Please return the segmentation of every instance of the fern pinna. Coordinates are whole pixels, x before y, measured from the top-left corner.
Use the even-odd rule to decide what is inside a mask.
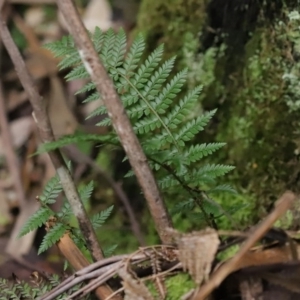
[[[47,223],[48,223],[48,230],[39,248],[38,253],[39,254],[45,251],[57,242],[66,232],[70,233],[79,248],[85,253],[85,247],[84,240],[79,229],[70,225],[72,215],[72,211],[69,202],[65,200],[59,212],[54,212],[50,207],[51,204],[55,203],[58,196],[62,191],[62,186],[57,176],[53,176],[49,181],[45,187],[42,195],[38,199],[41,205],[39,209],[29,218],[21,230],[18,236],[23,236]],[[111,206],[106,209],[98,213],[91,216],[91,220],[92,226],[96,229],[102,226],[111,213],[114,206]],[[86,205],[91,196],[94,188],[93,182],[88,183],[90,184],[85,185],[78,189],[79,194],[82,201]],[[107,256],[114,250],[116,246],[113,246],[104,251]]]
[[[198,205],[205,214],[205,206],[209,207],[209,199],[208,194],[217,191],[232,191],[231,187],[224,185],[215,187],[215,179],[232,170],[233,166],[210,164],[201,164],[201,160],[224,146],[224,143],[192,144],[193,138],[202,131],[216,112],[216,110],[210,111],[196,117],[191,117],[201,91],[201,85],[195,88],[180,99],[178,98],[187,79],[187,70],[183,70],[170,79],[175,60],[175,56],[162,63],[163,45],[161,45],[150,54],[146,60],[142,59],[145,43],[143,38],[140,34],[134,41],[128,51],[125,32],[121,30],[116,34],[112,29],[104,33],[97,27],[91,37],[98,53],[119,94],[136,133],[148,158],[152,169],[156,171],[159,184],[164,192],[178,195],[177,207],[183,210],[186,206],[192,208]],[[60,69],[72,68],[66,77],[67,80],[74,80],[80,78],[89,78],[89,75],[81,61],[79,54],[71,37],[65,37],[61,40],[45,46],[57,56],[62,58],[59,64]],[[94,101],[102,97],[95,90],[95,84],[90,82],[76,93],[89,93],[85,102]],[[104,106],[100,106],[89,116],[104,115],[104,119],[97,125],[108,126],[112,124]],[[46,151],[68,143],[80,140],[80,136],[72,137],[68,136],[53,144],[43,146]],[[118,141],[116,136],[113,132],[106,136],[90,136],[90,139],[98,140],[116,144]],[[186,200],[180,203],[180,199]],[[88,136],[84,136],[85,141]]]

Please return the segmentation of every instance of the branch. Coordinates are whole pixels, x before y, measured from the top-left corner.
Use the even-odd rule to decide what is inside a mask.
[[[244,256],[254,244],[264,236],[272,226],[291,206],[295,200],[295,195],[290,192],[286,192],[277,202],[275,209],[268,215],[264,221],[260,223],[257,227],[251,234],[234,257],[224,264],[212,274],[210,280],[205,283],[199,290],[194,297],[193,300],[203,300],[207,298],[214,288],[218,287],[223,280],[231,273],[237,269],[237,267]]]
[[[81,152],[77,147],[73,145],[69,145],[62,149],[70,159],[79,163],[83,163],[91,167],[97,173],[101,176],[109,183],[115,194],[119,198],[123,205],[128,215],[131,226],[132,231],[139,242],[140,246],[145,246],[146,244],[144,237],[142,233],[141,228],[134,211],[128,198],[120,184],[114,181],[112,177],[107,173],[96,163],[88,156]]]
[[[104,103],[107,109],[109,117],[111,118],[113,126],[116,131],[126,153],[140,185],[147,202],[158,233],[163,243],[167,244],[172,242],[172,238],[167,229],[173,226],[165,205],[151,170],[148,164],[146,157],[136,136],[133,130],[128,117],[113,84],[100,60],[98,55],[95,49],[72,1],[68,0],[62,1],[58,0],[57,4],[67,23],[71,34],[73,37],[82,60],[87,70],[96,86],[97,91],[101,94]]]
[[[40,136],[43,142],[49,142],[54,141],[54,137],[47,112],[45,102],[41,96],[38,93],[32,78],[29,73],[22,57],[10,34],[6,24],[0,21],[0,33],[3,42],[10,56],[15,67],[16,71],[23,86],[28,95],[30,101],[33,108],[33,115],[38,127]],[[88,248],[91,252],[92,256],[94,260],[99,260],[103,258],[103,253],[98,243],[96,235],[82,203],[79,197],[78,193],[68,169],[65,164],[62,155],[58,150],[49,152],[50,157],[59,177],[66,196],[78,221],[82,233],[86,240]],[[2,15],[1,13],[0,18],[1,20]]]

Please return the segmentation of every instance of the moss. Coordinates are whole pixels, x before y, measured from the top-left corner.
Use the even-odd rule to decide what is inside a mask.
[[[183,49],[183,40],[189,39],[188,35],[193,35],[195,40],[197,41],[197,35],[204,24],[206,15],[205,10],[208,0],[144,0],[141,4],[138,16],[137,27],[137,32],[142,32],[145,36],[149,52],[154,50],[158,44],[163,43],[165,44],[165,58],[168,58],[174,55],[177,55],[178,61],[177,67],[182,69],[182,60],[184,56]]]
[[[218,111],[208,131],[198,137],[202,141],[226,141],[228,145],[215,156],[216,162],[235,165],[237,169],[226,178],[236,186],[245,201],[251,201],[251,211],[246,212],[247,217],[241,220],[237,215],[238,222],[244,225],[255,222],[265,215],[279,195],[289,188],[299,193],[300,187],[298,183],[300,175],[299,160],[300,148],[299,129],[300,105],[299,66],[300,42],[299,21],[296,13],[289,19],[288,14],[297,6],[296,1],[264,1],[261,5],[252,1],[226,0],[192,1],[171,0],[167,1],[155,0],[143,0],[138,19],[138,31],[145,32],[150,51],[163,41],[166,45],[167,57],[177,54],[179,62],[178,68],[189,66],[189,85],[203,84],[204,88],[200,99],[202,107],[207,110],[218,107]],[[229,197],[225,196],[218,200],[227,207],[231,205]]]
[[[241,186],[250,195],[254,195],[256,199],[255,213],[252,221],[257,221],[280,194],[287,189],[292,189],[298,192],[297,179],[299,175],[296,132],[298,131],[300,112],[296,101],[300,95],[298,91],[290,80],[282,80],[285,76],[289,78],[288,74],[295,74],[295,64],[299,64],[291,55],[294,46],[299,39],[289,19],[281,17],[281,22],[275,19],[271,24],[264,20],[259,20],[263,25],[257,27],[248,41],[243,47],[244,51],[240,58],[240,63],[222,72],[230,81],[224,79],[220,74],[215,76],[221,82],[225,82],[224,87],[225,94],[222,102],[219,106],[221,111],[215,131],[217,140],[228,142],[226,160],[237,167],[231,179]],[[208,106],[207,102],[211,102],[211,98],[217,99],[218,93],[204,97],[204,105]],[[237,59],[231,57],[235,52],[226,55],[228,65]],[[221,57],[220,64],[224,68]]]

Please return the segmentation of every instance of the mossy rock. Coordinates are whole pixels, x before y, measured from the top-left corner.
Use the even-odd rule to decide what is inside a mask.
[[[178,69],[186,66],[186,58],[183,50],[187,31],[191,34],[198,47],[193,48],[192,61],[195,84],[204,84],[204,89],[201,98],[202,107],[207,110],[215,108],[219,109],[208,131],[200,137],[201,141],[226,141],[228,145],[213,158],[218,162],[235,165],[236,169],[228,178],[246,198],[256,199],[255,206],[251,205],[253,211],[252,222],[259,220],[272,206],[275,200],[287,189],[300,192],[299,178],[300,174],[299,160],[300,146],[299,132],[300,124],[300,88],[298,84],[300,61],[300,35],[299,26],[287,17],[290,11],[298,8],[297,1],[265,1],[261,4],[250,1],[231,0],[189,1],[174,0],[164,1],[143,0],[138,20],[138,31],[145,32],[149,51],[156,47],[158,43],[165,42],[167,56],[178,55],[179,61]]]
[[[206,14],[205,10],[209,0],[142,0],[140,8],[137,23],[137,31],[144,34],[149,52],[153,51],[159,43],[165,43],[165,50],[164,54],[166,58],[176,55],[177,57],[177,67],[182,69],[183,47],[183,42],[186,38],[186,35],[192,34],[196,40],[199,32],[205,23]]]

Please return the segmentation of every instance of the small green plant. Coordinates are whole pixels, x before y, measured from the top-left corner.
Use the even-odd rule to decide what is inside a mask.
[[[32,280],[30,284],[29,283],[17,280],[16,282],[12,283],[5,279],[0,278],[0,289],[1,291],[0,296],[0,300],[16,299],[37,299],[41,296],[50,291],[61,283],[62,279],[58,275],[54,274],[46,277],[47,279],[40,278],[36,278],[32,277]],[[69,290],[65,293],[63,293],[55,298],[58,300],[66,299],[68,295],[69,295],[77,291],[83,284],[80,284],[75,286]],[[91,295],[86,295],[81,299],[91,299]]]
[[[192,139],[202,131],[216,112],[215,109],[195,117],[193,110],[203,87],[197,86],[185,95],[181,95],[181,89],[186,82],[187,70],[183,70],[170,79],[170,75],[174,65],[175,56],[162,64],[163,44],[154,50],[145,61],[141,60],[145,46],[143,37],[139,34],[127,52],[126,34],[122,29],[116,34],[112,29],[104,33],[97,27],[91,37],[98,53],[119,94],[124,106],[151,166],[155,172],[160,187],[166,195],[177,195],[173,205],[174,212],[184,211],[186,207],[190,211],[197,207],[201,210],[208,223],[208,215],[213,217],[214,213],[212,208],[207,214],[204,206],[214,206],[215,212],[221,209],[208,196],[213,193],[225,191],[234,192],[229,185],[216,185],[216,179],[233,169],[232,165],[208,164],[203,163],[203,159],[223,147],[226,143],[206,143],[194,145]],[[58,57],[62,58],[59,64],[60,69],[72,68],[65,78],[69,81],[81,78],[88,78],[89,75],[81,61],[80,56],[71,37],[64,37],[60,40],[45,46]],[[120,145],[116,133],[112,131],[105,136],[87,135],[78,135],[64,137],[56,142],[43,145],[42,151],[48,151],[70,143],[82,140],[93,140],[115,145]],[[89,93],[84,102],[94,101],[102,98],[95,89],[95,84],[91,81],[76,93]],[[110,126],[111,122],[105,107],[101,105],[89,116],[102,115],[105,116],[98,126]],[[133,175],[130,171],[127,176]]]
[[[39,209],[27,220],[20,233],[19,236],[23,236],[47,223],[49,224],[47,232],[39,248],[38,253],[39,254],[45,251],[57,242],[66,232],[70,233],[77,246],[85,253],[87,253],[84,240],[79,229],[70,224],[71,219],[73,216],[70,205],[65,199],[59,212],[54,212],[50,207],[50,205],[55,203],[58,196],[62,191],[62,186],[57,176],[53,176],[49,181],[45,187],[42,195],[38,199],[41,205]],[[97,229],[101,227],[110,215],[113,209],[113,205],[96,214],[91,216],[91,222],[94,228]],[[82,201],[86,205],[92,194],[94,187],[93,181],[89,183],[78,190],[78,191]],[[105,254],[108,255],[114,250],[115,246],[107,250]]]

